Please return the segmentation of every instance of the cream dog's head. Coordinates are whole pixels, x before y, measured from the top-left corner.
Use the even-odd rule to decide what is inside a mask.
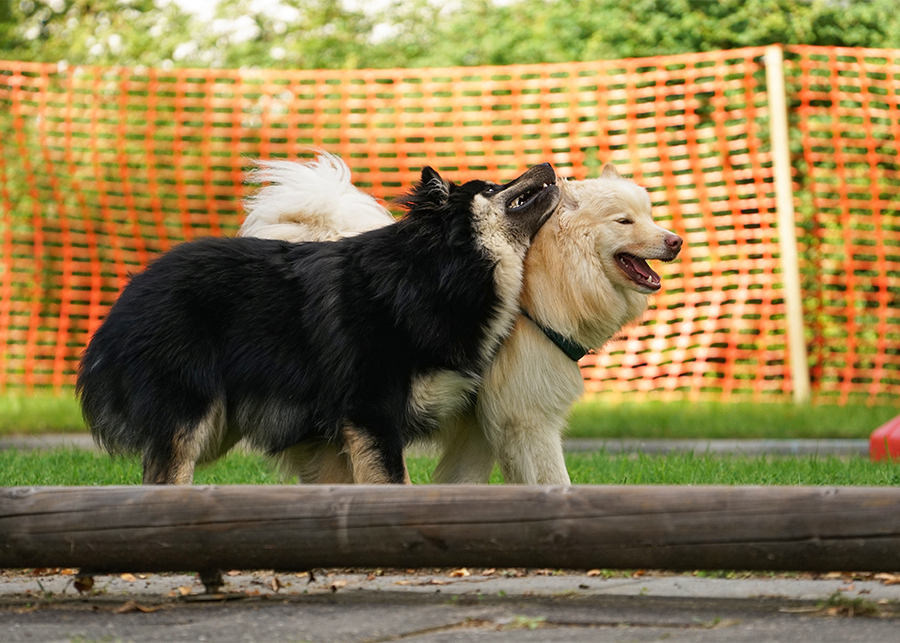
[[[681,238],[653,222],[649,195],[645,189],[628,179],[621,177],[612,165],[606,165],[598,178],[579,181],[557,181],[562,197],[556,211],[538,233],[526,257],[525,280],[521,299],[523,306],[543,325],[586,346],[599,348],[625,326],[638,322],[647,307],[648,296],[660,290],[661,278],[646,262],[654,260],[670,261],[676,258],[682,246]]]
[[[683,239],[653,222],[650,199],[646,190],[635,183],[620,176],[613,165],[607,163],[598,179],[561,183],[562,199],[561,225],[571,226],[581,241],[593,244],[593,253],[602,266],[603,273],[617,286],[650,295],[661,288],[661,277],[647,264],[649,260],[671,261],[678,257]]]

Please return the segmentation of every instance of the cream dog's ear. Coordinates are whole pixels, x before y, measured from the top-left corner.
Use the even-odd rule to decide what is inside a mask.
[[[600,175],[601,178],[621,178],[621,176],[618,172],[615,166],[611,163],[604,164],[604,166]]]

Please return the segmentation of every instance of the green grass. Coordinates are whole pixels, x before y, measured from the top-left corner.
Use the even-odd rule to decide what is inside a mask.
[[[567,463],[573,484],[701,485],[782,485],[845,486],[894,486],[900,484],[900,466],[885,462],[875,463],[863,457],[763,457],[678,453],[661,456],[609,454],[601,453],[567,455]]]
[[[877,428],[900,413],[900,409],[891,406],[833,405],[795,405],[791,403],[711,402],[691,402],[631,401],[615,403],[599,400],[586,400],[576,404],[570,415],[568,436],[575,437],[630,438],[741,439],[793,439],[866,438]]]
[[[860,405],[841,406],[827,405],[798,406],[788,403],[710,402],[612,401],[595,399],[580,402],[575,405],[570,416],[570,437],[637,438],[736,439],[867,438],[874,429],[900,413],[896,407],[886,406],[869,407]],[[72,432],[85,430],[77,403],[72,393],[59,396],[40,394],[31,397],[15,396],[0,396],[0,435],[47,432]]]
[[[806,485],[829,486],[900,486],[900,466],[889,463],[874,463],[862,458],[810,457],[774,458],[735,456],[713,456],[705,454],[672,454],[664,456],[610,454],[601,452],[589,454],[571,454],[566,457],[573,484],[714,485]],[[140,483],[141,474],[138,458],[113,458],[98,452],[67,449],[45,451],[0,451],[0,486],[115,485]],[[213,465],[199,469],[195,478],[196,484],[279,484],[284,482],[263,457],[257,455],[234,452]],[[436,462],[431,457],[409,458],[410,476],[415,484],[428,483]],[[495,470],[491,483],[502,483],[502,476]]]
[[[31,396],[8,395],[0,397],[0,435],[51,432],[77,432],[86,430],[78,404],[73,393],[60,395],[38,394]]]

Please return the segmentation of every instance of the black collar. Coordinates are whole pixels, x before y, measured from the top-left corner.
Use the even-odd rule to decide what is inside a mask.
[[[535,321],[523,307],[520,312],[534,324],[561,350],[571,359],[576,362],[586,355],[591,349],[575,342],[555,331]]]

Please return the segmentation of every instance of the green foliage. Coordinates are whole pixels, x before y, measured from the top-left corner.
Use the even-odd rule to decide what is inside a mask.
[[[193,30],[192,20],[173,3],[161,7],[153,0],[12,0],[6,30],[0,32],[0,57],[43,62],[65,61],[72,64],[120,64],[158,66],[171,59],[179,44],[188,40]]]
[[[0,3],[0,57],[39,61],[66,61],[70,64],[107,64],[209,67],[339,68],[449,66],[597,60],[715,50],[777,43],[900,48],[900,16],[893,0],[630,0],[553,0],[541,3],[518,0],[496,4],[490,0],[439,2],[432,0],[395,0],[379,11],[364,8],[365,3],[353,3],[353,9],[340,0],[282,0],[276,8],[246,0],[220,0],[213,21],[202,22],[170,0],[10,0]]]
[[[361,11],[346,9],[340,0],[281,0],[281,11],[260,10],[252,0],[221,0],[216,10],[216,22],[205,26],[196,38],[197,48],[187,59],[210,59],[215,66],[234,68],[251,66],[316,69],[355,68],[365,66],[366,41],[374,26],[371,18]]]
[[[279,11],[262,10],[250,0],[222,0],[217,4],[214,20],[206,22],[184,11],[173,0],[16,0],[0,18],[0,57],[42,62],[65,61],[69,64],[86,64],[166,67],[245,67],[332,68],[364,66],[364,44],[374,25],[364,13],[345,9],[339,0],[282,0]]]

